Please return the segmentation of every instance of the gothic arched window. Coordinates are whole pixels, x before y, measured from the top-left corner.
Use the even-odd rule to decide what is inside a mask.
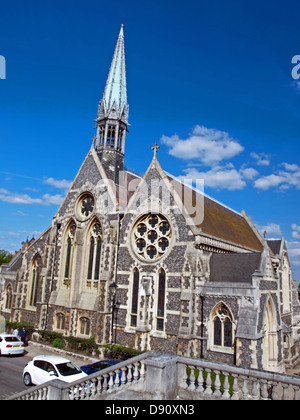
[[[64,330],[65,328],[65,315],[62,313],[57,313],[56,316],[56,328],[60,330]]]
[[[36,257],[33,261],[32,263],[31,276],[30,298],[29,299],[29,306],[36,306],[39,280],[40,272],[41,266],[40,268],[41,262],[40,257]]]
[[[64,276],[64,282],[62,283],[68,287],[70,287],[71,282],[72,272],[73,263],[75,235],[76,227],[74,223],[72,223],[69,228],[66,234],[65,247],[65,255]]]
[[[12,292],[12,288],[10,284],[9,284],[6,289],[6,296],[5,309],[9,309],[9,311],[12,307],[12,296],[13,296]]]
[[[139,271],[136,267],[133,272],[133,282],[132,291],[131,310],[131,324],[129,324],[133,327],[136,327],[137,323],[138,303],[139,280]]]
[[[85,317],[81,317],[80,320],[80,334],[85,335],[90,335],[90,319]]]
[[[101,225],[97,222],[93,224],[91,230],[90,228],[88,247],[89,247],[88,252],[88,260],[87,277],[87,281],[86,283],[87,287],[91,287],[93,285],[96,289],[98,286],[100,267],[101,248],[102,244],[101,231]]]
[[[165,304],[165,286],[166,280],[165,271],[161,268],[158,273],[158,289],[157,310],[157,324],[156,328],[159,332],[164,330]]]
[[[213,320],[213,342],[215,346],[225,347],[232,348],[233,342],[233,336],[232,319],[229,311],[224,304],[220,304],[214,311]]]

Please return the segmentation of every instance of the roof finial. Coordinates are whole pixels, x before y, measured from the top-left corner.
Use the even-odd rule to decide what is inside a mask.
[[[156,142],[152,148],[153,152],[154,150],[154,156],[156,159],[157,151],[160,147]]]

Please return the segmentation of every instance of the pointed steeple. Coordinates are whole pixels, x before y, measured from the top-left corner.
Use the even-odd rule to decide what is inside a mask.
[[[119,183],[119,172],[124,169],[124,161],[125,139],[128,123],[128,110],[126,80],[125,57],[124,36],[123,23],[122,23],[106,84],[102,99],[99,104],[98,115],[96,121],[97,132],[95,148],[108,177]]]
[[[119,119],[123,120],[127,125],[128,111],[126,81],[125,56],[123,23],[122,24],[117,43],[114,54],[106,84],[102,102],[103,107],[100,107],[100,112],[102,111],[106,117],[110,116],[114,117],[114,113],[116,113]]]

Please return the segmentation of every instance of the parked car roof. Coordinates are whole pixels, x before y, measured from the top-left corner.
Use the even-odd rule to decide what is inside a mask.
[[[40,356],[35,356],[33,359],[33,361],[38,360],[43,360],[51,363],[58,364],[63,363],[70,362],[70,360],[66,358],[56,355],[38,355]]]

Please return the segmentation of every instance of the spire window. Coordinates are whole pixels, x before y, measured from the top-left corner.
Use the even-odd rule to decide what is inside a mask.
[[[111,146],[109,147],[114,148],[115,142],[115,133],[116,131],[115,126],[108,126],[107,135],[107,146]]]

